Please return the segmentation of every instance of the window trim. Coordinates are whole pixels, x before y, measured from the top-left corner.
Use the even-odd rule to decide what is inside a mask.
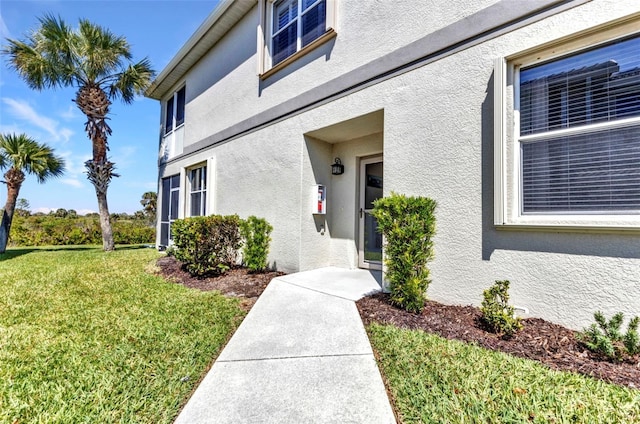
[[[180,174],[166,176],[161,178],[160,191],[160,218],[158,221],[159,226],[158,233],[158,246],[167,247],[172,245],[171,225],[175,220],[180,219],[180,206],[181,176]],[[178,203],[176,213],[177,218],[172,218],[172,205],[171,201],[174,195],[176,196]],[[162,244],[162,229],[163,225],[167,225],[167,244]],[[165,180],[169,182],[168,198],[165,198],[164,187]],[[168,211],[167,212],[167,220],[163,220],[163,211],[165,203],[166,203]],[[172,185],[173,179],[176,179],[178,185],[174,186]]]
[[[174,132],[185,125],[186,103],[186,84],[183,84],[181,87],[173,91],[172,95],[164,100],[164,118],[162,124],[162,136],[165,137]],[[178,101],[179,93],[184,90],[184,101],[182,117],[182,121],[179,125],[177,123]],[[172,119],[171,128],[167,131],[168,104],[171,100],[172,104]]]
[[[272,64],[271,46],[272,36],[273,14],[274,5],[277,0],[260,0],[259,5],[259,12],[260,20],[257,31],[258,55],[258,64],[257,75],[263,80],[269,77],[330,40],[337,36],[336,28],[336,0],[325,0],[326,15],[325,16],[325,32],[317,38],[305,46],[301,47],[294,53],[275,65]]]
[[[186,177],[188,186],[188,190],[185,190],[186,200],[187,205],[186,209],[189,217],[202,216],[206,216],[208,208],[207,205],[208,199],[209,177],[208,162],[203,162],[190,167],[186,169]],[[201,174],[200,178],[201,186],[200,190],[192,191],[192,172],[201,169],[205,170]],[[200,215],[192,215],[192,195],[199,192],[200,196]],[[204,193],[204,202],[202,197]]]
[[[556,59],[589,48],[593,48],[623,38],[640,34],[640,12],[621,19],[597,26],[516,54],[496,59],[494,63],[494,227],[499,230],[549,231],[560,232],[594,232],[617,233],[640,232],[640,215],[620,213],[595,213],[565,214],[554,212],[539,214],[523,214],[521,206],[522,198],[521,158],[520,154],[522,138],[532,140],[549,136],[549,132],[539,135],[519,136],[519,100],[516,94],[516,89],[519,85],[519,69]],[[553,131],[558,134],[574,134],[582,132],[591,132],[597,127],[603,128],[622,127],[640,121],[637,116],[610,123],[600,124],[592,124],[587,128],[571,128]]]

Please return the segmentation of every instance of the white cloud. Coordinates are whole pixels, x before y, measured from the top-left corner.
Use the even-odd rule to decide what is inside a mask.
[[[7,38],[13,38],[4,21],[1,14],[0,15],[0,36],[3,40]]]
[[[59,128],[59,122],[46,116],[41,115],[26,102],[27,101],[3,97],[2,100],[9,108],[9,112],[15,117],[47,132],[49,136],[51,136],[54,141],[60,141],[67,142],[75,132],[65,127]]]
[[[42,213],[47,214],[52,211],[54,211],[57,209],[45,207],[39,207],[32,211],[34,213]]]
[[[72,105],[69,105],[67,110],[60,112],[59,111],[59,116],[68,121],[70,121],[79,118],[81,115],[78,113],[77,108]]]
[[[92,213],[97,213],[97,211],[90,209],[81,209],[76,211],[79,215],[86,215]]]
[[[23,132],[18,126],[14,124],[10,125],[6,125],[2,124],[1,126],[0,124],[0,133],[5,134],[19,134]]]
[[[84,187],[84,185],[81,181],[76,178],[65,178],[60,180],[60,182],[66,185],[68,185],[73,187],[80,188]]]
[[[135,155],[137,151],[137,147],[133,146],[124,146],[118,148],[112,159],[118,169],[123,169],[127,168],[134,163]]]

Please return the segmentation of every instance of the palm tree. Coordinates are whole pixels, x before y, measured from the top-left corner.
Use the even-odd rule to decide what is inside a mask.
[[[109,251],[114,249],[107,199],[107,190],[112,178],[118,176],[114,171],[114,163],[107,158],[108,144],[107,140],[112,131],[107,122],[110,106],[113,99],[120,99],[127,104],[132,103],[136,95],[142,94],[154,76],[149,60],[145,58],[133,64],[130,46],[124,37],[114,35],[107,29],[81,18],[78,29],[69,28],[61,18],[47,15],[39,19],[40,27],[24,41],[8,39],[9,45],[2,51],[9,56],[11,65],[32,89],[41,90],[49,88],[73,87],[77,89],[74,101],[79,109],[86,115],[85,131],[92,143],[93,155],[91,160],[85,162],[88,178],[95,187],[98,203],[104,250]]]
[[[12,134],[0,134],[0,169],[9,168],[4,175],[4,182],[7,186],[7,198],[0,226],[0,253],[4,253],[7,245],[16,204],[20,189],[26,177],[25,173],[35,175],[40,183],[45,182],[48,178],[62,175],[64,168],[64,159],[54,155],[54,151],[45,144],[41,144],[23,134],[18,135]]]
[[[143,211],[149,223],[155,224],[156,220],[157,200],[157,193],[151,191],[143,193],[142,198],[140,202],[143,207]]]

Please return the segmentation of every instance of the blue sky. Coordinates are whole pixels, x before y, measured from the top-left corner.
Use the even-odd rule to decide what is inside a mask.
[[[82,214],[97,211],[97,202],[93,187],[85,176],[83,162],[91,158],[91,145],[84,131],[84,117],[71,100],[76,96],[73,88],[39,92],[31,90],[7,65],[6,57],[2,57],[0,67],[0,133],[25,133],[39,141],[47,144],[66,160],[67,170],[63,177],[39,185],[33,177],[27,177],[18,197],[29,200],[32,212],[62,208],[73,209]],[[131,45],[135,62],[147,56],[158,74],[216,6],[217,0],[168,1],[158,0],[110,1],[1,0],[0,5],[0,44],[6,45],[6,38],[23,39],[27,33],[37,27],[37,18],[49,13],[62,17],[70,26],[77,27],[78,19],[83,18],[108,28],[115,34],[125,36]],[[140,200],[143,192],[157,190],[157,154],[160,119],[160,106],[158,101],[140,97],[130,106],[115,101],[111,109],[111,126],[113,133],[109,140],[111,160],[116,163],[116,172],[121,175],[111,183],[108,194],[110,212],[131,213],[141,209]],[[6,203],[6,187],[0,184],[0,208]]]

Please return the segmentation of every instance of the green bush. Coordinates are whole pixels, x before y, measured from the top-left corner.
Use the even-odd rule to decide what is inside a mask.
[[[241,240],[239,228],[241,219],[236,215],[225,216],[211,215],[212,216],[194,217],[178,220],[172,224],[172,237],[175,248],[175,257],[184,264],[189,273],[196,276],[203,276],[207,274],[223,274],[237,262],[237,252],[241,245]]]
[[[519,318],[514,316],[514,308],[508,305],[509,296],[508,291],[510,283],[507,279],[502,281],[495,281],[494,285],[483,292],[483,298],[481,309],[482,315],[482,319],[491,331],[509,337],[522,328],[522,324]]]
[[[270,235],[273,228],[264,218],[259,218],[255,216],[251,216],[241,222],[241,234],[244,240],[243,249],[243,261],[245,266],[252,272],[260,272],[265,270],[268,265],[267,260],[269,249],[269,244],[271,240]]]
[[[611,360],[623,360],[626,355],[632,356],[636,354],[640,353],[640,343],[638,332],[639,317],[632,318],[629,324],[626,334],[622,333],[621,329],[624,318],[624,314],[620,312],[616,314],[608,321],[602,312],[599,311],[594,313],[594,318],[596,322],[584,330],[584,331],[577,336],[588,349]]]
[[[379,199],[374,202],[373,216],[377,219],[378,229],[385,237],[385,254],[386,276],[390,283],[391,297],[392,303],[411,312],[422,312],[426,301],[426,291],[430,282],[427,262],[433,258],[433,245],[432,238],[435,232],[435,214],[436,202],[432,199],[421,197],[409,197],[393,193],[389,196]]]

